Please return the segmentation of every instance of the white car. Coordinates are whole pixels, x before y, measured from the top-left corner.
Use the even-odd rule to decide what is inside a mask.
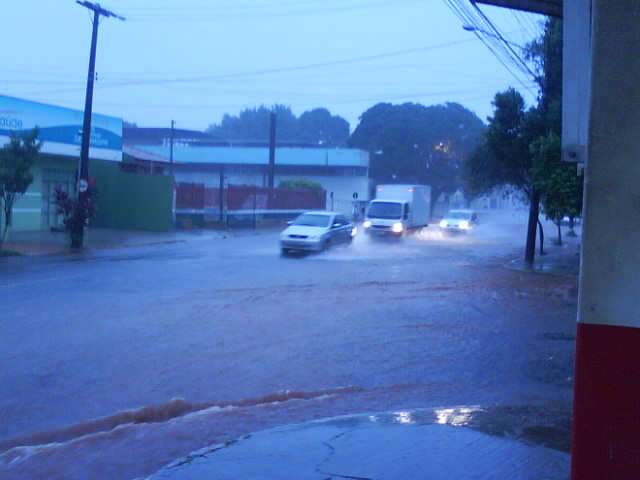
[[[473,210],[463,209],[453,210],[448,212],[440,222],[439,227],[446,232],[467,232],[473,228],[478,224],[478,219],[477,215]]]
[[[280,241],[281,253],[285,255],[292,251],[320,251],[325,250],[336,244],[350,244],[357,232],[356,227],[343,215],[339,213],[326,211],[310,211],[302,214],[293,221],[289,225],[280,235]]]

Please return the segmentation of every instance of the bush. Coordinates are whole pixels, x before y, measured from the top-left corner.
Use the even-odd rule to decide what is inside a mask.
[[[304,178],[299,178],[301,179],[296,179],[281,181],[278,187],[284,189],[297,190],[310,190],[319,192],[323,191],[323,187],[320,183]]]
[[[94,217],[96,208],[95,203],[95,189],[94,185],[90,184],[88,194],[82,203],[77,197],[73,197],[59,187],[55,188],[54,196],[58,214],[63,214],[63,223],[66,231],[70,234],[72,247],[80,247],[82,243],[83,228],[87,225],[89,219]]]

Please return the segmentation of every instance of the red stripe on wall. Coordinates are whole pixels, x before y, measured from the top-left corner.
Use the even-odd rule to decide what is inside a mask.
[[[572,480],[640,480],[640,328],[586,324],[579,322],[577,333],[576,368],[574,402],[574,422],[572,444]]]

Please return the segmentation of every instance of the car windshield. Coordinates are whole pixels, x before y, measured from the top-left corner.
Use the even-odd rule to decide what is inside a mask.
[[[372,202],[369,207],[368,214],[367,214],[369,218],[387,219],[398,219],[401,217],[402,209],[402,204],[395,202]]]
[[[462,211],[450,211],[446,216],[446,218],[451,219],[466,219],[466,220],[470,219],[471,215],[471,213],[470,212]]]
[[[328,215],[318,214],[303,214],[298,217],[293,223],[293,225],[300,226],[325,227],[325,228],[329,226],[330,218],[332,218]]]

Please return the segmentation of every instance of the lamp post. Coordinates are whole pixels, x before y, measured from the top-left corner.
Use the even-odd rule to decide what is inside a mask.
[[[478,33],[489,36],[505,43],[522,51],[526,50],[524,47],[516,43],[510,41],[493,33],[472,25],[466,24],[461,27],[466,31]]]

